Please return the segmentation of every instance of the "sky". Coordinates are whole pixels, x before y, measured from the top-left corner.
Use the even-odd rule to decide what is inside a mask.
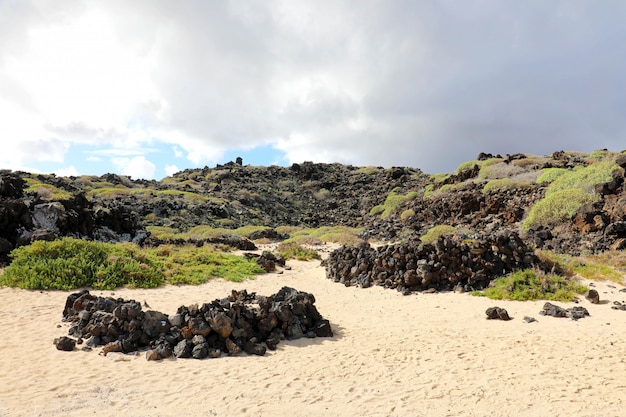
[[[241,156],[244,164],[285,166],[306,161],[343,163],[358,166],[410,166],[428,173],[449,172],[482,152],[546,155],[558,150],[589,152],[603,147],[616,152],[626,149],[626,2],[621,0],[260,0],[114,0],[100,1],[62,0],[0,0],[0,168],[67,176],[115,174],[158,180],[181,170],[223,164]]]

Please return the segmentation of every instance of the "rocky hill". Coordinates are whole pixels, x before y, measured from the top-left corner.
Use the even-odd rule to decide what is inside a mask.
[[[518,154],[505,156],[480,154],[477,159],[463,164],[454,173],[429,175],[416,168],[403,167],[385,168],[304,162],[287,167],[258,167],[231,162],[211,168],[185,170],[160,181],[137,180],[114,174],[99,176],[63,177],[0,170],[0,257],[5,264],[12,249],[36,240],[70,236],[109,241],[133,241],[140,244],[155,243],[154,230],[162,228],[182,233],[200,225],[233,230],[244,226],[259,226],[261,233],[254,236],[275,239],[286,237],[274,231],[280,226],[311,228],[342,225],[362,228],[362,238],[386,241],[426,239],[429,231],[440,230],[465,235],[510,231],[517,232],[528,245],[571,253],[626,248],[626,197],[624,181],[626,154],[600,150],[588,154],[561,151],[545,156]]]

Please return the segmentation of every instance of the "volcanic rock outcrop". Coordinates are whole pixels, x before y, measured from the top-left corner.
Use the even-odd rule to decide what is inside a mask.
[[[329,321],[323,318],[315,306],[314,295],[283,286],[277,293],[267,297],[241,291],[232,291],[230,296],[200,305],[180,306],[175,314],[169,315],[153,310],[144,310],[138,301],[93,296],[86,290],[71,294],[67,298],[63,313],[63,320],[71,323],[68,334],[76,339],[77,344],[85,343],[87,349],[102,346],[102,353],[117,352],[129,353],[144,348],[149,349],[146,354],[147,359],[156,360],[174,356],[180,358],[194,357],[198,359],[219,357],[223,354],[235,355],[243,351],[249,354],[264,355],[267,349],[274,350],[281,340],[305,337],[332,337],[333,333]],[[58,350],[73,350],[73,339],[66,336],[54,340]]]
[[[433,244],[422,244],[418,241],[412,241],[373,248],[367,243],[356,246],[345,246],[334,250],[324,262],[327,278],[348,286],[360,286],[364,288],[375,285],[396,289],[405,294],[426,290],[449,291],[459,288],[465,291],[485,289],[493,279],[516,269],[525,268],[534,266],[541,267],[539,260],[516,233],[504,232],[493,235],[487,235],[466,241],[457,236],[442,236]]]

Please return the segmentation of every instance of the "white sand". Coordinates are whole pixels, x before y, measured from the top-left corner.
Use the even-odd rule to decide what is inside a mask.
[[[68,324],[58,328],[67,293],[0,289],[0,416],[341,416],[626,416],[626,311],[611,310],[612,300],[626,300],[626,294],[603,283],[596,284],[602,298],[611,302],[593,306],[584,299],[580,302],[592,315],[579,321],[539,316],[543,302],[498,302],[465,294],[420,294],[404,296],[394,290],[348,288],[327,280],[318,262],[289,262],[293,269],[282,274],[270,274],[239,284],[217,280],[198,287],[169,287],[153,290],[115,290],[115,297],[148,302],[153,309],[172,314],[178,306],[210,301],[227,296],[232,289],[245,289],[269,296],[285,285],[315,294],[319,311],[333,326],[335,337],[280,342],[279,348],[263,357],[245,355],[202,360],[184,359],[150,362],[142,355],[111,354],[102,357],[97,351],[58,352],[52,344],[53,339],[67,334]],[[485,309],[497,305],[506,309],[514,319],[508,322],[486,320]],[[534,316],[539,322],[529,324],[523,321],[524,316]],[[108,296],[112,293],[92,291],[96,295]]]

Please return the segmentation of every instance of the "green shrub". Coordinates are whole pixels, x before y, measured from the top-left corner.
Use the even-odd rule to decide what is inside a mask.
[[[402,212],[400,216],[401,221],[405,222],[413,216],[415,215],[415,211],[412,209],[407,209]]]
[[[448,173],[437,173],[439,174],[435,174],[431,175],[431,179],[433,183],[439,183],[444,181],[452,175]]]
[[[148,251],[157,255],[166,268],[166,275],[168,283],[176,285],[180,284],[195,285],[204,283],[214,277],[219,277],[229,281],[240,282],[246,279],[265,272],[263,268],[254,261],[236,255],[219,252],[209,246],[197,247],[193,245],[176,246],[165,245]]]
[[[557,265],[557,269],[571,275],[575,274],[581,277],[592,281],[601,280],[609,280],[617,283],[623,285],[623,271],[626,264],[626,256],[623,251],[606,251],[596,254],[585,256],[575,256],[564,254],[559,254],[549,251],[542,250],[536,252],[542,261],[548,261]]]
[[[591,152],[588,156],[589,159],[597,159],[599,160],[605,158],[609,153],[607,149],[598,149],[600,150],[595,150]]]
[[[528,184],[515,181],[509,178],[501,178],[499,179],[495,179],[488,182],[484,185],[482,192],[486,194],[493,191],[498,191],[514,189],[522,188],[530,186]]]
[[[437,241],[440,236],[453,234],[457,233],[457,228],[453,226],[447,225],[437,225],[428,230],[425,234],[420,237],[420,240],[425,244],[431,244]]]
[[[430,183],[432,184],[427,184],[424,188],[423,196],[422,197],[423,199],[427,199],[431,198],[434,192],[434,184]]]
[[[587,192],[593,192],[595,185],[611,181],[613,172],[622,169],[613,161],[602,161],[587,166],[581,169],[569,171],[557,177],[551,184],[545,194],[555,193],[563,190],[574,189],[581,189]]]
[[[549,184],[555,181],[559,177],[564,174],[569,172],[569,170],[565,168],[544,168],[541,175],[537,178],[536,183],[539,184]]]
[[[404,195],[398,194],[396,190],[392,190],[387,196],[381,210],[381,206],[377,206],[373,207],[370,211],[370,215],[376,215],[380,213],[382,219],[387,218],[397,210],[401,206],[407,202],[416,198],[418,193],[413,191],[408,193]]]
[[[482,165],[483,161],[474,160],[472,161],[467,161],[463,163],[458,166],[456,172],[460,173],[466,170],[473,169],[474,166],[477,165],[480,167]]]
[[[581,189],[574,189],[572,190],[563,190],[552,193],[536,203],[531,209],[528,216],[522,223],[522,229],[527,231],[538,226],[552,226],[573,218],[578,211],[584,206],[599,201],[600,197],[596,195],[588,193]]]
[[[178,229],[170,227],[164,226],[156,226],[152,225],[150,226],[146,226],[146,231],[150,233],[150,235],[157,239],[164,241],[172,241],[178,239],[182,239],[183,235]]]
[[[303,247],[303,246],[295,242],[283,242],[278,245],[276,251],[286,260],[291,259],[295,259],[303,261],[308,261],[314,259],[320,260],[321,258],[320,254],[316,251],[312,249]]]
[[[518,301],[537,300],[546,300],[567,302],[572,301],[580,294],[583,293],[589,289],[575,281],[558,275],[548,274],[530,269],[526,269],[516,271],[504,277],[498,278],[493,281],[490,287],[482,291],[475,291],[470,294],[480,296],[484,296],[491,299],[500,300],[506,299]]]
[[[165,280],[160,263],[154,258],[145,256],[134,245],[115,244],[89,241],[70,238],[64,238],[56,241],[37,241],[30,245],[17,248],[11,252],[12,262],[0,277],[0,285],[30,289],[59,290],[68,290],[85,287],[92,287],[98,289],[111,289],[120,286],[151,288],[161,285]]]
[[[37,195],[44,200],[51,201],[56,201],[67,200],[72,198],[72,193],[49,184],[42,183],[37,180],[30,178],[24,178],[28,186],[24,191],[26,193],[33,193]]]
[[[324,243],[335,243],[348,245],[357,244],[364,240],[357,236],[362,230],[362,228],[352,228],[344,226],[324,226],[314,229],[301,229],[290,233],[290,238],[283,242],[286,243],[295,242],[299,244],[307,244],[312,245]]]
[[[497,173],[504,168],[509,164],[504,164],[502,158],[491,158],[482,162],[479,173],[478,174],[478,178],[486,179],[491,178],[498,178]]]
[[[361,173],[369,175],[372,175],[377,173],[381,170],[380,169],[379,167],[371,166],[362,166],[364,167],[360,167],[354,172],[359,173]]]
[[[369,214],[371,216],[375,216],[381,214],[385,211],[385,209],[384,205],[377,205],[373,207],[370,209]]]

